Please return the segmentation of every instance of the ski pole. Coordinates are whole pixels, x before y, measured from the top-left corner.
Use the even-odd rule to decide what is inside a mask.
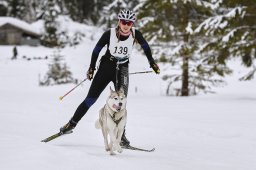
[[[86,78],[77,85],[65,94],[64,95],[59,97],[59,100],[63,100],[64,96],[65,97],[79,86],[88,79]],[[138,72],[128,73],[131,75],[136,74],[151,73],[154,71],[141,71],[143,72]]]
[[[88,79],[86,78],[77,85],[65,94],[64,95],[59,97],[59,100],[61,100],[70,93],[84,82]]]
[[[130,75],[135,74],[139,74],[148,73],[152,73],[154,71],[143,71],[141,72],[137,72],[129,73]]]

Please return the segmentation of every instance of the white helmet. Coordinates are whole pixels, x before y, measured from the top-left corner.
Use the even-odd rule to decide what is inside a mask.
[[[125,20],[135,22],[136,19],[135,14],[133,11],[127,10],[122,10],[118,15],[118,19],[121,20]]]

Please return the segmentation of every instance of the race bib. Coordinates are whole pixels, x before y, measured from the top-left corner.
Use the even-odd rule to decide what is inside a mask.
[[[129,58],[132,52],[133,45],[134,39],[131,33],[128,38],[124,41],[119,41],[116,35],[116,30],[115,28],[111,28],[110,39],[109,49],[112,56],[116,57],[117,58],[123,59],[124,58]],[[135,28],[132,28],[133,32],[135,32],[134,29]]]

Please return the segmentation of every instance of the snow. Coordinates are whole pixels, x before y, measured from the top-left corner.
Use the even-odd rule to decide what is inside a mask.
[[[224,21],[224,16],[214,16],[216,17],[211,17],[207,19],[196,28],[194,32],[197,33],[199,33],[202,29],[206,30],[211,29],[205,33],[207,34],[205,35],[208,35],[214,31],[214,30],[218,28],[220,29],[224,29],[227,25],[228,27],[228,23],[225,19]]]
[[[4,5],[2,6],[7,7],[8,5],[8,3],[4,1],[0,1],[0,5]]]
[[[85,36],[89,36],[93,34],[95,30],[95,29],[92,28],[94,27],[90,27],[80,23],[75,22],[67,16],[61,15],[56,19],[56,21],[58,24],[58,32],[65,32],[67,35],[72,36],[76,33],[81,33],[85,35]],[[39,20],[31,24],[34,28],[35,28],[41,33],[45,32],[44,31],[44,22],[43,20]],[[96,30],[97,32],[97,29]]]
[[[229,20],[232,18],[234,18],[238,15],[242,18],[243,18],[246,12],[245,11],[246,7],[235,7],[235,8],[230,10],[230,11],[225,14],[212,17],[211,17],[207,19],[196,28],[194,32],[197,33],[201,32],[203,30],[201,29],[207,30],[206,35],[212,34],[216,29],[223,29],[228,26],[229,26],[228,21]],[[223,40],[224,41],[228,41],[232,33],[228,34]]]
[[[237,16],[238,15],[240,15],[242,19],[244,17],[245,13],[245,11],[243,11],[247,8],[245,7],[237,7],[233,9],[225,15],[225,16],[229,18],[233,18]]]
[[[222,37],[222,41],[227,42],[231,39],[229,38],[231,38],[235,35],[234,34],[237,30],[238,29],[234,29],[231,31],[226,35]]]
[[[40,34],[40,32],[34,27],[32,25],[25,22],[16,18],[8,17],[0,17],[0,27],[6,24],[10,24],[15,26],[26,31],[28,31],[35,34]]]
[[[72,88],[74,84],[45,87],[38,87],[38,75],[46,72],[50,60],[25,60],[23,56],[31,57],[38,56],[49,56],[55,50],[43,47],[17,46],[18,54],[18,60],[11,60],[13,46],[0,46],[0,74],[1,80],[0,97],[1,105],[0,110],[1,124],[0,129],[1,133],[0,144],[0,169],[9,170],[36,170],[55,169],[68,170],[72,169],[79,170],[86,169],[95,170],[106,169],[139,170],[143,169],[152,170],[160,169],[187,170],[254,170],[256,166],[255,158],[256,154],[256,114],[256,90],[256,80],[241,82],[237,80],[245,71],[238,62],[234,61],[231,65],[236,71],[232,76],[227,78],[227,86],[220,88],[216,88],[216,94],[208,94],[190,97],[168,97],[163,95],[160,76],[152,74],[131,75],[127,109],[128,111],[127,136],[133,145],[146,148],[156,147],[155,152],[149,153],[126,150],[121,154],[110,156],[104,149],[103,138],[100,131],[95,129],[94,124],[98,116],[98,111],[104,105],[110,88],[106,88],[98,100],[91,108],[79,123],[73,134],[62,137],[48,143],[40,143],[41,140],[55,133],[70,119],[76,108],[85,97],[91,82],[86,82],[74,91],[60,102],[58,98]],[[83,80],[88,68],[92,51],[98,39],[92,40],[86,38],[83,43],[75,48],[65,47],[62,52],[68,65],[76,78]],[[135,50],[130,63],[130,72],[150,70],[145,56]],[[103,32],[98,30],[99,35]],[[136,87],[138,91],[134,92]]]
[[[185,29],[187,33],[192,34],[193,34],[192,23],[190,21]]]

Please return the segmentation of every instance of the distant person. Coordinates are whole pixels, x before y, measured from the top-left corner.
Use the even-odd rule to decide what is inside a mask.
[[[143,49],[150,65],[157,75],[160,73],[160,69],[153,59],[151,51],[149,46],[147,42],[143,37],[140,31],[139,31],[133,27],[135,20],[136,20],[135,13],[129,10],[122,10],[118,15],[118,24],[116,28],[111,28],[105,32],[103,34],[97,43],[92,53],[90,66],[87,72],[87,78],[92,81],[88,94],[84,101],[79,105],[70,121],[64,126],[60,128],[60,132],[64,134],[70,134],[80,120],[94,103],[95,103],[98,98],[107,85],[112,81],[114,85],[116,91],[123,87],[126,97],[128,93],[129,75],[128,69],[129,63],[129,57],[131,56],[133,45],[138,42]],[[99,68],[93,80],[95,67],[99,54],[102,49],[107,44],[107,49],[105,53],[101,58]],[[122,136],[121,145],[126,146],[130,144],[129,140],[125,137],[125,131]]]
[[[17,59],[18,53],[17,48],[18,47],[14,46],[13,51],[13,55],[11,59],[13,60]]]

